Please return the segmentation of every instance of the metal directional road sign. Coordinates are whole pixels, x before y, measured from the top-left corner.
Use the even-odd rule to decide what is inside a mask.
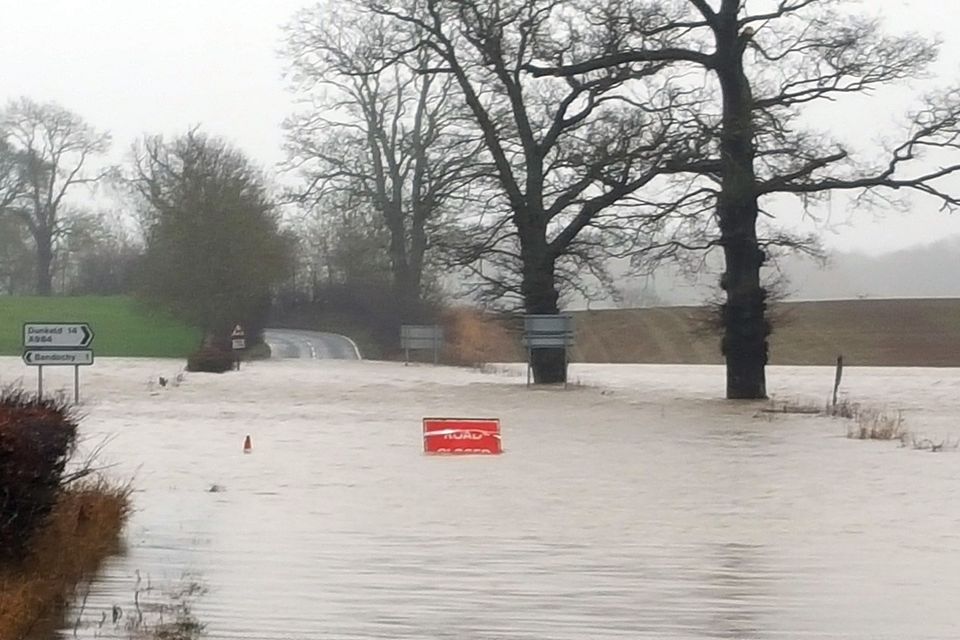
[[[94,364],[94,354],[92,350],[88,349],[36,349],[32,350],[26,350],[23,355],[23,360],[27,365],[36,366],[55,366],[59,365],[78,366],[86,366]]]
[[[89,324],[84,322],[33,322],[23,324],[23,362],[29,366],[37,367],[38,377],[38,386],[37,397],[43,397],[43,369],[47,366],[74,366],[74,401],[80,403],[80,388],[79,367],[94,365],[94,351],[89,348],[94,339],[94,334]]]
[[[25,323],[23,330],[23,346],[27,349],[82,349],[90,346],[94,339],[94,334],[88,323]]]

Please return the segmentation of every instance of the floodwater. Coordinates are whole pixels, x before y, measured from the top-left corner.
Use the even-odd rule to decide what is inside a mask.
[[[960,636],[960,452],[922,452],[896,443],[849,440],[844,421],[814,416],[762,414],[762,404],[722,402],[723,372],[719,367],[574,366],[570,389],[527,389],[516,366],[493,373],[369,362],[282,361],[252,364],[236,375],[188,375],[178,387],[149,384],[158,376],[175,376],[179,362],[101,359],[83,375],[87,417],[83,426],[88,448],[109,437],[104,453],[115,477],[134,477],[136,512],[128,526],[126,554],[112,559],[72,611],[59,638],[127,637],[121,622],[179,590],[189,593],[191,613],[212,640],[369,639],[532,640],[745,638],[952,639]],[[902,411],[908,428],[933,439],[960,438],[960,369],[846,369],[844,388],[851,401]],[[437,458],[421,455],[420,421],[423,416],[500,417],[506,453],[498,457]],[[832,387],[833,371],[816,368],[770,368],[770,386],[777,397],[823,404]],[[50,372],[47,388],[70,384],[68,375]],[[9,358],[0,363],[7,375],[18,366]],[[249,433],[254,452],[240,451]]]

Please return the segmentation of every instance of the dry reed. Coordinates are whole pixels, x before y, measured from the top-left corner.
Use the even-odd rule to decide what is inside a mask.
[[[445,313],[443,321],[446,338],[446,343],[443,354],[444,361],[454,365],[480,367],[491,362],[515,361],[521,358],[517,342],[500,321],[489,315],[477,310],[465,308],[454,308]]]
[[[43,525],[35,533],[28,547],[28,553],[24,561],[0,567],[0,639],[17,640],[24,637],[36,626],[64,609],[65,601],[78,583],[94,574],[105,558],[119,550],[121,531],[130,509],[130,487],[111,485],[101,479],[87,479],[72,485],[61,492],[53,509]]]

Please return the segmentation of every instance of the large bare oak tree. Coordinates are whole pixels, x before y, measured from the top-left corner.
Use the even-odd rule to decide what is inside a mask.
[[[684,95],[661,85],[628,82],[651,76],[661,67],[659,63],[610,69],[588,79],[534,78],[526,68],[546,51],[571,49],[585,56],[598,54],[605,26],[574,28],[581,10],[574,3],[554,0],[368,0],[367,5],[375,15],[389,17],[420,37],[395,53],[398,57],[418,48],[427,49],[438,61],[432,72],[452,76],[481,138],[498,194],[491,198],[481,226],[491,233],[476,244],[475,258],[498,263],[520,275],[516,280],[503,277],[504,271],[483,274],[500,293],[517,295],[526,314],[557,314],[559,309],[558,265],[583,256],[611,225],[620,229],[628,223],[620,204],[661,177],[700,165]],[[536,382],[551,383],[567,379],[563,350],[543,349],[532,352],[532,368]]]
[[[903,138],[859,157],[835,140],[802,127],[800,116],[812,105],[850,95],[869,94],[877,88],[920,76],[936,58],[937,44],[914,35],[886,36],[877,20],[849,12],[850,3],[843,0],[776,0],[748,3],[742,0],[616,0],[595,7],[593,17],[607,26],[603,54],[590,57],[571,49],[549,51],[529,67],[534,73],[587,80],[621,70],[657,63],[667,65],[663,72],[703,88],[705,98],[715,91],[717,108],[703,111],[700,125],[716,142],[715,164],[693,192],[669,206],[676,211],[710,202],[727,268],[720,283],[725,292],[722,350],[727,362],[727,398],[764,398],[769,326],[766,310],[767,293],[760,278],[767,257],[756,229],[767,197],[793,193],[805,205],[811,198],[839,191],[855,191],[863,198],[911,190],[936,198],[947,208],[955,208],[960,202],[944,185],[942,179],[960,170],[960,93],[952,90],[931,96],[910,115]]]

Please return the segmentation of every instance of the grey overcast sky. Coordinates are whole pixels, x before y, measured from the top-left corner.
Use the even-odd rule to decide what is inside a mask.
[[[94,125],[114,133],[113,161],[122,161],[133,140],[145,133],[177,134],[194,124],[232,141],[269,170],[283,158],[281,120],[295,108],[282,76],[284,65],[277,52],[281,42],[281,28],[299,8],[313,3],[299,0],[0,0],[0,103],[23,94],[39,101],[54,101],[78,113]],[[874,253],[936,240],[944,236],[960,234],[960,214],[940,213],[931,201],[918,201],[909,215],[887,212],[881,216],[857,212],[848,221],[842,201],[835,200],[822,214],[839,223],[822,232],[828,247]],[[960,83],[960,7],[951,0],[872,0],[861,5],[882,12],[893,31],[910,30],[943,38],[943,57],[935,69],[938,83]],[[827,118],[829,128],[867,140],[882,134],[906,103],[904,93],[898,98],[879,97],[869,104]]]

